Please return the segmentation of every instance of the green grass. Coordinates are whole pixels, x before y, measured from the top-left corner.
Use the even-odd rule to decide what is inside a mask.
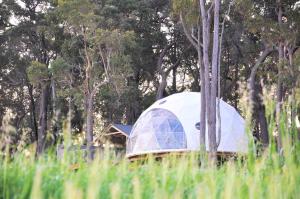
[[[249,144],[250,151],[246,158],[239,158],[227,161],[223,164],[218,166],[211,166],[205,157],[201,159],[201,166],[199,162],[200,154],[190,154],[180,157],[171,155],[160,161],[155,161],[151,156],[143,163],[131,163],[124,159],[120,160],[106,152],[90,164],[78,159],[78,170],[73,170],[74,162],[67,153],[65,159],[57,160],[54,155],[50,153],[36,160],[31,156],[16,154],[13,159],[0,158],[0,198],[32,198],[36,199],[49,198],[79,199],[84,198],[92,199],[97,198],[131,198],[135,199],[146,198],[220,198],[224,199],[247,198],[300,198],[300,141],[295,139],[296,129],[289,127],[287,117],[288,111],[283,111],[282,121],[280,125],[282,134],[283,150],[280,154],[276,151],[274,139],[271,139],[270,147],[258,156],[254,152],[254,145]],[[275,128],[272,106],[267,106],[267,113],[269,120],[269,129],[272,133]]]
[[[72,165],[69,160],[56,160],[50,155],[40,158],[37,162],[33,159],[20,155],[12,161],[7,160],[2,160],[0,168],[0,176],[1,180],[0,187],[1,198],[73,198],[154,198],[248,198],[296,198],[300,196],[300,171],[299,167],[300,157],[299,146],[291,144],[288,139],[284,139],[285,150],[282,156],[270,151],[266,151],[261,157],[252,159],[242,160],[238,159],[229,161],[217,167],[206,164],[199,165],[198,154],[192,154],[182,157],[170,156],[161,161],[155,161],[150,157],[144,164],[136,163],[130,163],[124,159],[116,163],[115,158],[107,156],[97,159],[91,163],[80,162],[79,167],[76,171],[72,169]]]

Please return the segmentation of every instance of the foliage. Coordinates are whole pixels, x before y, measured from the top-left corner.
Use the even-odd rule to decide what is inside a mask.
[[[102,156],[91,164],[81,162],[74,164],[53,159],[51,155],[42,158],[36,162],[30,157],[20,156],[15,157],[14,161],[2,160],[0,170],[1,181],[0,186],[1,194],[0,198],[115,198],[227,198],[297,198],[300,189],[299,156],[299,146],[289,147],[291,145],[287,139],[285,143],[285,152],[284,156],[280,156],[275,152],[266,152],[263,156],[251,161],[250,159],[246,160],[241,159],[228,161],[217,167],[212,167],[202,163],[200,167],[197,154],[192,154],[182,157],[170,156],[157,163],[152,156],[142,164],[135,163],[131,163],[125,160],[118,160],[107,155]]]
[[[67,74],[71,69],[71,65],[66,62],[63,58],[58,58],[51,63],[51,68],[50,70],[54,77],[57,78],[61,78]]]
[[[62,124],[70,109],[72,132],[83,133],[86,113],[84,100],[86,91],[95,89],[92,114],[96,116],[94,123],[104,127],[112,122],[133,124],[142,112],[154,102],[162,77],[157,67],[160,55],[166,46],[172,45],[163,58],[161,69],[166,70],[179,60],[179,64],[166,75],[166,85],[163,91],[163,97],[181,91],[197,91],[201,89],[196,51],[188,42],[179,19],[181,13],[189,31],[196,37],[199,20],[199,0],[153,0],[149,1],[131,0],[114,0],[102,1],[78,0],[2,0],[0,7],[1,12],[0,23],[0,116],[1,121],[7,112],[13,112],[14,116],[9,123],[15,128],[13,143],[22,151],[27,145],[35,142],[42,122],[46,124],[43,128],[48,137],[54,137],[53,145],[58,144],[57,134],[62,131]],[[278,2],[263,0],[221,0],[220,21],[224,21],[224,31],[221,56],[221,98],[236,108],[243,116],[247,116],[247,110],[241,109],[242,96],[238,89],[246,84],[254,65],[265,46],[275,46],[279,43],[284,44],[284,61],[278,64],[278,52],[274,51],[260,64],[255,77],[255,83],[263,88],[255,92],[258,99],[264,99],[269,92],[273,96],[272,100],[276,100],[277,80],[282,80],[283,100],[295,108],[289,115],[291,126],[295,126],[300,118],[299,87],[300,64],[299,45],[299,6],[295,6],[296,0],[282,1],[283,14],[282,25],[278,25]],[[270,139],[275,139],[276,127],[269,129]],[[265,101],[261,100],[261,108],[257,112],[265,116],[264,105]],[[230,2],[234,2],[228,17],[226,13]],[[90,58],[92,69],[87,69],[87,58]],[[96,129],[93,133],[99,135],[104,129]],[[275,105],[266,112],[275,113]],[[212,1],[206,1],[206,9],[210,7]],[[0,141],[4,143],[4,139],[1,132]],[[90,79],[86,85],[85,80],[89,75]],[[288,51],[293,52],[290,60]],[[270,115],[266,118],[268,123]],[[43,92],[46,97],[42,97]]]
[[[172,1],[172,9],[174,16],[182,14],[186,19],[189,25],[196,25],[198,22],[200,13],[199,12],[199,1],[195,0],[175,0],[177,1]]]
[[[38,85],[42,82],[49,81],[49,73],[48,69],[46,65],[37,61],[33,61],[29,67],[28,67],[27,71],[28,77],[30,81],[33,85]]]

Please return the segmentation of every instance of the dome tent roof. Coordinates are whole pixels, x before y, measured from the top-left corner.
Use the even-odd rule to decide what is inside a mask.
[[[157,153],[179,151],[194,151],[200,149],[200,132],[199,128],[200,114],[200,92],[183,92],[181,93],[173,94],[156,102],[143,112],[133,127],[128,140],[126,152],[127,157],[151,153]],[[221,129],[221,141],[217,150],[220,152],[235,152],[245,153],[248,149],[248,138],[245,132],[245,121],[233,107],[221,100],[220,101]],[[208,137],[206,131],[206,148],[208,151]]]

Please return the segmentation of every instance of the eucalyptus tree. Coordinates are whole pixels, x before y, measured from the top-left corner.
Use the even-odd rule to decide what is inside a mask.
[[[109,8],[104,4],[96,4],[86,0],[75,0],[73,1],[63,2],[60,6],[60,13],[64,20],[65,29],[72,37],[79,38],[82,43],[82,48],[78,49],[82,62],[81,67],[84,74],[82,88],[84,99],[84,105],[86,125],[86,136],[85,136],[88,147],[92,145],[93,141],[94,101],[96,94],[106,85],[111,85],[119,98],[123,91],[123,87],[127,77],[130,73],[129,66],[131,62],[130,56],[126,53],[127,45],[134,45],[134,33],[130,31],[125,31],[118,29],[115,25],[116,21],[113,20],[113,17],[107,19],[105,10]],[[118,105],[118,99],[115,103]]]
[[[202,45],[200,18],[199,6],[198,2],[188,1],[173,1],[173,8],[174,12],[179,14],[181,23],[183,27],[184,32],[190,42],[197,51],[198,59],[197,63],[199,70],[200,74],[201,100],[200,126],[200,145],[202,148],[202,150],[205,150],[206,130],[206,107],[207,109],[206,102],[206,98],[205,67],[202,58],[203,58]]]
[[[297,70],[293,63],[294,55],[298,48],[299,40],[299,26],[297,22],[299,19],[299,7],[296,6],[297,1],[283,1],[279,0],[271,2],[269,1],[258,1],[254,0],[252,1],[239,1],[239,7],[244,17],[247,31],[249,32],[257,38],[257,43],[260,43],[263,49],[255,64],[252,68],[251,73],[249,78],[250,100],[254,107],[258,104],[254,101],[257,92],[255,89],[255,77],[257,72],[263,61],[267,58],[271,59],[273,63],[277,63],[273,70],[269,71],[277,73],[275,80],[276,82],[276,107],[277,133],[276,137],[279,150],[281,147],[281,139],[280,120],[283,101],[287,99],[289,92],[293,92],[293,89],[289,89],[288,83],[287,79],[295,79],[297,72]],[[262,133],[263,144],[268,144],[268,134],[267,130],[263,130]],[[265,123],[261,119],[252,118],[260,123]],[[276,51],[278,52],[276,56]]]
[[[117,1],[112,1],[106,2],[106,9],[101,9],[100,14],[107,21],[102,23],[104,25],[110,29],[117,29],[121,31],[130,31],[134,32],[134,42],[128,42],[126,46],[126,51],[127,57],[130,57],[130,65],[128,65],[127,70],[130,74],[127,79],[123,94],[118,96],[113,87],[112,89],[106,88],[99,96],[99,101],[102,100],[100,108],[103,115],[107,120],[107,122],[122,122],[130,124],[134,123],[143,109],[144,109],[155,100],[155,95],[158,90],[160,83],[160,74],[157,69],[157,62],[160,54],[165,45],[168,45],[167,34],[164,30],[164,28],[168,28],[172,21],[169,17],[169,3],[167,0],[159,1],[153,1],[125,0],[121,2]],[[119,101],[119,106],[116,106],[115,100]],[[167,56],[171,55],[171,52],[168,52]]]
[[[216,100],[217,94],[219,58],[221,53],[220,48],[220,40],[221,36],[219,31],[220,27],[220,1],[218,0],[207,2],[203,0],[197,1],[174,1],[173,8],[179,14],[184,31],[187,37],[198,53],[198,67],[200,68],[201,94],[200,133],[200,146],[205,149],[205,143],[206,121],[207,123],[207,127],[209,147],[210,155],[212,159],[215,159],[218,145],[220,138],[220,133],[218,141],[216,136],[217,130],[216,131],[217,115]],[[185,22],[189,20],[190,23]],[[213,30],[210,29],[212,25]],[[211,38],[213,39],[211,43]]]
[[[62,34],[62,30],[57,23],[56,16],[50,14],[54,5],[52,1],[42,0],[14,1],[8,1],[4,0],[2,5],[6,7],[14,17],[9,22],[13,22],[3,33],[8,39],[6,43],[9,49],[14,50],[20,59],[25,60],[25,64],[23,64],[19,73],[23,74],[24,79],[29,90],[22,88],[29,93],[30,99],[31,115],[33,115],[34,125],[33,132],[34,130],[36,135],[34,138],[37,142],[37,155],[43,152],[45,145],[45,140],[46,136],[49,110],[48,108],[49,102],[49,92],[50,86],[48,81],[42,81],[34,88],[28,80],[28,76],[33,76],[33,74],[26,73],[33,70],[27,68],[31,66],[33,68],[40,66],[44,66],[49,67],[50,60],[54,58],[59,51]],[[38,101],[39,107],[38,113],[39,119],[36,119],[35,112],[36,101]],[[39,100],[36,100],[35,92],[39,94]]]

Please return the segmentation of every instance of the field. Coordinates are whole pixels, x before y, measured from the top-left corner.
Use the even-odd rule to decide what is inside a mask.
[[[1,198],[33,198],[37,199],[44,198],[87,198],[91,199],[98,198],[192,198],[298,198],[300,194],[300,173],[299,164],[300,160],[299,145],[294,146],[289,143],[289,139],[284,139],[285,149],[281,155],[271,150],[266,151],[259,158],[250,153],[246,159],[239,158],[227,161],[218,166],[212,166],[202,156],[202,165],[199,164],[199,154],[192,154],[182,157],[169,156],[161,161],[155,161],[151,156],[143,163],[131,163],[125,160],[121,160],[108,154],[90,163],[78,160],[76,165],[70,159],[56,160],[54,156],[50,154],[36,161],[33,157],[27,157],[20,155],[12,161],[6,159],[1,161],[0,174],[1,179],[0,188]]]
[[[246,156],[231,158],[216,165],[209,162],[206,154],[193,153],[182,156],[168,155],[159,162],[149,155],[143,162],[130,162],[126,159],[116,156],[109,149],[105,149],[104,153],[97,156],[95,160],[91,162],[84,161],[81,155],[73,155],[66,153],[62,159],[58,159],[52,149],[36,160],[34,154],[20,152],[11,157],[7,155],[0,158],[0,198],[16,198],[20,199],[27,198],[39,199],[44,198],[63,198],[77,199],[86,198],[90,199],[99,198],[132,198],[136,199],[145,198],[220,198],[224,199],[241,198],[300,198],[300,143],[298,139],[298,129],[288,123],[289,106],[285,106],[281,121],[282,150],[278,152],[274,136],[270,136],[270,145],[263,150],[252,140],[249,145],[249,152]],[[266,112],[269,119],[269,131],[274,133],[275,123],[272,114],[274,103],[268,99]]]

